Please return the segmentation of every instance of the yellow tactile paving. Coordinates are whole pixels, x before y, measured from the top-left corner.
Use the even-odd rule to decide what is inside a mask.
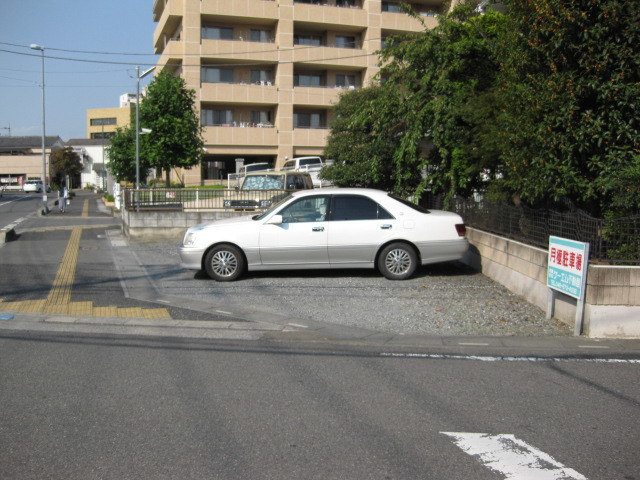
[[[78,302],[71,302],[71,292],[74,281],[82,232],[83,228],[102,228],[102,226],[91,226],[89,227],[72,227],[71,235],[47,299],[7,302],[0,298],[0,309],[8,311],[16,311],[22,313],[33,313],[56,314],[79,316],[131,318],[160,319],[170,319],[171,316],[166,308],[153,308],[145,309],[138,307],[123,308],[114,306],[94,307],[92,301]],[[89,200],[85,200],[82,215],[84,217],[88,216]]]
[[[89,301],[83,302],[71,302],[69,305],[69,314],[71,315],[92,316],[93,312],[93,302]]]
[[[47,307],[55,305],[65,305],[70,302],[71,294],[71,289],[75,275],[77,264],[77,259],[82,229],[79,227],[72,229],[71,237],[68,244],[57,272],[51,289],[47,299]]]
[[[45,305],[45,307],[43,311],[43,313],[48,314],[59,314],[68,315],[69,313],[69,304],[58,304],[54,305]]]
[[[144,318],[149,319],[170,319],[171,317],[168,311],[164,308],[158,308],[154,309],[143,309]]]
[[[121,318],[143,318],[143,316],[142,309],[138,307],[129,307],[125,308],[118,308],[118,316]]]
[[[46,302],[46,300],[34,300],[30,301],[26,301],[27,305],[22,312],[23,313],[36,313],[40,312],[44,309]]]
[[[94,307],[92,312],[93,316],[98,317],[118,317],[118,307],[112,306],[107,306],[105,307]]]

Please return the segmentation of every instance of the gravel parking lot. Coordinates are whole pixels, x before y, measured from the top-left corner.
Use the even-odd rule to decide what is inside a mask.
[[[211,302],[219,309],[231,311],[235,308],[246,308],[298,318],[364,328],[377,331],[399,334],[444,335],[481,335],[572,336],[572,327],[556,322],[546,322],[544,312],[483,275],[458,262],[422,267],[414,277],[406,281],[388,281],[374,270],[340,270],[269,272],[249,273],[236,282],[220,283],[211,280],[203,273],[180,269],[177,249],[179,241],[146,242],[130,240],[130,245],[162,293]]]

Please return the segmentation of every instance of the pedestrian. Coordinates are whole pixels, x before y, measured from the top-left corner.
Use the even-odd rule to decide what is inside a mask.
[[[66,212],[65,211],[68,195],[68,191],[66,187],[62,187],[59,191],[58,193],[59,197],[58,200],[61,214],[62,213]]]

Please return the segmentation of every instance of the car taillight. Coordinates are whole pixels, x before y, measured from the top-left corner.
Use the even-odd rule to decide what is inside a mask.
[[[460,237],[462,237],[466,236],[466,226],[463,224],[456,224],[455,227],[457,232]]]

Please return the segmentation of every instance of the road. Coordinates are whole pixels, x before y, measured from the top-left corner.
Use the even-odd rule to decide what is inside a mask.
[[[7,479],[302,479],[577,479],[639,479],[640,386],[638,380],[639,364],[571,360],[527,361],[390,357],[386,351],[366,348],[259,342],[185,341],[131,337],[32,334],[0,332],[0,446],[0,478]],[[483,456],[473,450],[474,434],[484,434],[484,442],[500,437],[503,451],[491,450]],[[509,468],[516,476],[504,476]]]
[[[0,229],[10,225],[16,225],[29,215],[36,213],[38,209],[42,207],[42,194],[15,192],[4,192],[0,200]],[[47,197],[53,198],[50,192]]]
[[[0,479],[214,478],[227,479],[503,479],[640,479],[637,452],[640,446],[640,346],[637,342],[603,341],[566,337],[438,337],[380,334],[367,329],[344,326],[234,304],[242,319],[216,309],[199,297],[171,295],[169,287],[182,273],[168,264],[146,265],[140,259],[157,257],[129,247],[119,232],[118,221],[100,209],[94,195],[78,194],[65,215],[54,211],[44,219],[27,212],[19,227],[17,240],[0,247],[0,312],[10,312],[14,319],[0,321]],[[272,276],[255,276],[256,288],[277,295]],[[203,278],[180,278],[192,291]],[[298,276],[282,276],[275,284],[298,282]],[[372,275],[354,279],[374,284],[379,280]],[[427,289],[433,297],[435,282]]]

